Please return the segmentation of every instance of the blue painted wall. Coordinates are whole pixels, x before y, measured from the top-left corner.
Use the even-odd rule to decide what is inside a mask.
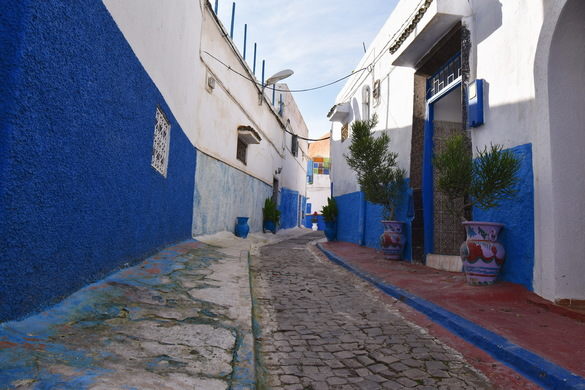
[[[299,192],[288,189],[283,187],[280,192],[280,200],[279,209],[281,213],[280,222],[280,228],[284,229],[296,227],[298,220],[298,212]]]
[[[382,206],[370,202],[366,202],[363,192],[359,191],[335,197],[339,209],[337,239],[340,241],[344,241],[367,246],[372,248],[381,249],[379,238],[383,232],[383,226],[380,221],[382,220]],[[411,199],[408,189],[408,185],[409,181],[407,181],[406,189],[403,193],[399,206],[396,211],[396,220],[405,221],[405,232],[407,243],[404,251],[403,258],[408,260],[412,260],[411,231],[411,220],[412,216]]]
[[[503,201],[500,207],[487,210],[482,210],[474,207],[473,214],[473,220],[505,223],[505,227],[501,233],[499,239],[506,248],[506,260],[501,275],[503,280],[521,284],[532,290],[533,286],[534,251],[534,195],[532,161],[532,144],[526,144],[509,149],[522,160],[519,174],[518,195],[512,200]]]
[[[325,221],[322,215],[318,215],[317,218],[317,224],[318,230],[324,231],[325,227]],[[312,228],[312,220],[313,216],[311,215],[306,215],[305,219],[304,220],[304,226],[307,228]]]
[[[64,0],[30,1],[1,1],[0,66],[4,82],[0,84],[1,114],[0,199],[0,321],[20,318],[55,302],[86,284],[100,278],[122,264],[139,259],[170,243],[190,237],[196,155],[193,147],[177,123],[158,90],[142,67],[101,1],[81,0],[74,4]],[[150,166],[156,105],[161,106],[172,123],[168,177],[164,178]]]

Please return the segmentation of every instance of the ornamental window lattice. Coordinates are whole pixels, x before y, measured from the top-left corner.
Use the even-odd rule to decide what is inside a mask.
[[[444,65],[432,76],[428,79],[427,90],[427,98],[431,98],[452,84],[461,77],[461,56],[459,52]]]
[[[151,166],[166,178],[167,175],[168,159],[169,155],[170,135],[171,126],[163,111],[157,106],[155,118],[154,137],[152,155]]]

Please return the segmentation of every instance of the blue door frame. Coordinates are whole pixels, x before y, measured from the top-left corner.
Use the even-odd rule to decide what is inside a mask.
[[[433,176],[433,142],[434,128],[433,124],[434,118],[434,104],[450,93],[455,89],[461,86],[461,77],[458,77],[448,86],[435,95],[427,99],[426,107],[424,131],[423,162],[423,210],[424,232],[424,253],[425,259],[427,254],[433,253],[434,247],[434,242],[433,238],[434,234]]]

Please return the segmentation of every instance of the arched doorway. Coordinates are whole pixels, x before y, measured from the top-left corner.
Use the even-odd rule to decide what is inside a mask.
[[[550,162],[541,162],[537,172],[541,183],[537,183],[537,188],[541,193],[537,198],[538,205],[537,218],[538,227],[537,238],[540,242],[540,274],[538,278],[545,296],[554,299],[570,299],[585,300],[585,195],[585,2],[581,0],[567,0],[559,13],[553,27],[547,31],[547,12],[545,8],[545,23],[542,31],[549,37],[541,37],[540,44],[546,46],[545,38],[551,39],[547,57],[537,55],[535,70],[537,102],[548,109],[548,118],[541,116],[542,122],[549,122],[541,134],[546,141],[540,146],[541,157],[549,157]],[[539,75],[539,68],[547,71]]]

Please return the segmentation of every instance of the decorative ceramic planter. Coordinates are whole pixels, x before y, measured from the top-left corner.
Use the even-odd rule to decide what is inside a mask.
[[[276,224],[272,221],[264,221],[263,224],[263,228],[264,232],[269,231],[273,233],[274,235],[276,232]]]
[[[330,222],[326,221],[325,223],[325,227],[324,232],[328,241],[334,241],[336,238],[337,229],[336,222]]]
[[[250,228],[247,222],[249,218],[250,217],[237,217],[237,223],[235,229],[235,233],[237,237],[246,238],[249,232]]]
[[[471,221],[463,223],[466,232],[467,238],[460,248],[460,252],[467,281],[471,285],[490,285],[495,282],[505,259],[505,250],[502,244],[497,241],[498,235],[504,225],[499,223]]]
[[[312,225],[312,229],[313,231],[317,231],[318,229],[318,224],[315,222],[313,222]]]
[[[380,243],[385,259],[392,260],[402,260],[402,253],[405,247],[406,237],[404,233],[404,222],[395,221],[381,220],[384,227],[384,231],[380,238]]]

